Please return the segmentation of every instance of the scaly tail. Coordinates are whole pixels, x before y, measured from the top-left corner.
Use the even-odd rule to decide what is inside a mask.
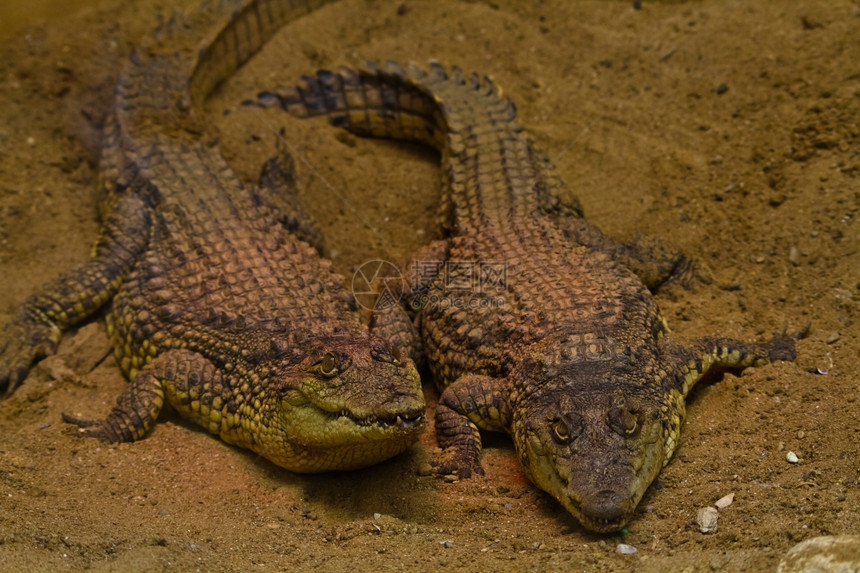
[[[118,183],[122,188],[128,185],[149,154],[147,147],[156,141],[160,132],[172,139],[186,138],[192,141],[201,130],[200,120],[194,117],[194,111],[212,91],[243,65],[285,24],[332,1],[328,0],[214,0],[187,14],[174,15],[157,27],[153,34],[133,49],[117,82],[115,97],[115,115],[108,120],[104,134],[100,203],[109,205]]]
[[[361,70],[344,69],[336,73],[325,70],[318,71],[316,76],[304,76],[305,87],[288,87],[260,93],[258,101],[262,107],[278,107],[299,118],[326,116],[332,124],[363,136],[409,140],[428,144],[440,151],[444,150],[447,134],[460,132],[463,127],[473,128],[478,114],[485,115],[492,126],[513,125],[516,117],[515,106],[489,78],[472,74],[467,80],[455,65],[449,74],[439,63],[431,63],[429,73],[412,64],[404,68],[393,62],[387,62],[385,70],[370,62]]]
[[[203,101],[215,88],[232,75],[254,55],[284,25],[334,0],[250,0],[243,3],[232,12],[227,23],[210,38],[204,40],[192,64],[192,70],[190,74],[189,91],[192,103],[196,105]],[[225,2],[229,6],[236,2]]]
[[[198,9],[186,15],[173,16],[133,50],[118,82],[116,100],[119,123],[123,131],[144,126],[168,126],[179,124],[185,127],[194,127],[184,116],[187,112],[200,105],[212,91],[249,60],[283,25],[334,0],[220,0],[205,3]]]
[[[439,210],[439,223],[446,235],[452,233],[465,213],[456,213],[454,204],[463,202],[457,195],[468,187],[467,176],[458,166],[476,165],[483,160],[493,163],[495,154],[502,152],[513,155],[511,165],[517,171],[520,158],[533,155],[532,145],[517,125],[515,106],[489,78],[473,74],[467,80],[455,65],[448,73],[439,63],[431,63],[429,73],[412,64],[405,68],[389,61],[383,69],[370,62],[362,70],[320,71],[314,76],[304,76],[305,87],[290,87],[260,93],[256,105],[263,107],[278,107],[299,118],[326,116],[333,125],[363,136],[409,140],[428,144],[442,153],[443,189]],[[503,151],[495,144],[503,140],[507,148]],[[501,206],[509,198],[500,196],[497,204]],[[498,189],[503,196],[508,192]],[[466,220],[476,214],[468,214]]]

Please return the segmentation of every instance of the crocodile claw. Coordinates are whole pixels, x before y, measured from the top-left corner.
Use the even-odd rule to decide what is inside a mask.
[[[441,457],[430,462],[431,467],[434,474],[441,477],[453,475],[463,479],[468,479],[475,475],[486,475],[477,456],[472,456],[466,453],[452,450],[443,453]]]
[[[64,422],[77,426],[78,430],[76,436],[82,438],[95,438],[106,443],[115,443],[127,441],[118,436],[113,428],[108,424],[107,420],[84,420],[62,412],[62,417]]]
[[[777,361],[794,361],[797,355],[794,338],[784,335],[775,335],[766,345],[768,360],[772,362]]]
[[[18,321],[8,326],[0,337],[0,395],[9,395],[23,382],[32,366],[37,360],[55,352],[57,344],[52,338],[53,330],[51,326],[39,323]]]

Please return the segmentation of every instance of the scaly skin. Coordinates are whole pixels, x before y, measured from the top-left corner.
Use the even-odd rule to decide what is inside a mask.
[[[91,422],[64,417],[88,435],[112,442],[138,440],[151,429],[165,403],[228,442],[249,449],[292,471],[309,472],[363,467],[391,457],[415,442],[424,426],[424,402],[417,370],[388,340],[372,334],[362,322],[353,297],[327,261],[302,239],[318,243],[318,235],[291,203],[289,158],[282,155],[266,163],[259,187],[242,185],[216,150],[198,141],[199,124],[193,110],[206,94],[244,62],[282,25],[325,1],[257,0],[198,10],[182,21],[171,20],[146,44],[134,50],[117,84],[114,114],[106,126],[101,175],[101,233],[89,264],[55,281],[27,301],[0,336],[0,392],[12,393],[35,361],[54,350],[62,332],[107,305],[106,323],[116,358],[130,382],[107,419]]]
[[[514,107],[489,80],[473,76],[466,81],[455,67],[450,75],[436,64],[429,71],[389,64],[385,71],[373,66],[361,71],[319,72],[302,88],[286,88],[260,94],[259,105],[279,107],[299,117],[327,116],[333,124],[363,135],[422,140],[441,151],[444,176],[442,223],[451,236],[424,248],[413,259],[408,274],[413,280],[410,294],[430,368],[442,390],[436,414],[437,439],[445,452],[436,470],[466,477],[481,471],[479,429],[510,432],[527,477],[558,500],[588,529],[603,532],[619,530],[630,520],[641,497],[676,449],[689,389],[708,371],[743,368],[796,357],[792,339],[780,336],[763,345],[710,337],[686,345],[672,340],[648,286],[655,287],[667,281],[687,283],[697,278],[696,270],[684,256],[657,241],[641,239],[628,246],[612,240],[582,218],[581,208],[517,123]]]

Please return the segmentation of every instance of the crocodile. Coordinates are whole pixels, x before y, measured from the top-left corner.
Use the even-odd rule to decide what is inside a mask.
[[[642,496],[678,446],[688,392],[705,374],[795,359],[794,339],[783,334],[761,344],[716,337],[684,341],[672,337],[651,291],[663,284],[690,286],[708,282],[708,275],[672,246],[655,239],[613,240],[584,218],[581,206],[517,121],[515,106],[490,79],[433,63],[429,71],[390,62],[384,66],[369,64],[362,70],[320,71],[304,78],[305,86],[278,87],[261,93],[248,104],[284,110],[299,118],[326,116],[332,124],[360,135],[414,140],[431,146],[441,153],[443,192],[440,220],[446,238],[426,245],[413,256],[405,274],[409,279],[404,301],[414,308],[425,360],[440,390],[434,425],[442,454],[436,461],[436,473],[467,478],[481,473],[481,430],[509,432],[527,478],[557,499],[585,528],[599,532],[618,531],[630,521]]]
[[[165,404],[232,445],[246,448],[291,471],[307,473],[365,467],[396,455],[416,442],[425,425],[425,402],[415,364],[387,339],[382,321],[372,332],[342,278],[314,247],[320,236],[293,199],[290,157],[282,153],[265,163],[258,186],[242,184],[215,147],[204,142],[199,106],[207,95],[255,53],[280,26],[327,2],[298,0],[234,0],[211,4],[166,22],[130,54],[117,82],[111,115],[106,122],[100,172],[100,233],[89,261],[29,297],[0,335],[0,393],[11,394],[38,359],[54,352],[63,332],[106,307],[105,325],[119,366],[130,381],[105,419],[91,421],[64,414],[65,420],[80,427],[77,434],[112,442],[134,441],[148,435]]]

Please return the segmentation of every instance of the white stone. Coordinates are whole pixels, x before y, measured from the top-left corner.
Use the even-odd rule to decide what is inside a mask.
[[[714,504],[716,508],[721,509],[727,507],[733,503],[734,494],[733,492],[728,494],[720,499]]]
[[[716,532],[717,528],[718,512],[716,508],[712,507],[705,507],[698,510],[697,515],[697,522],[699,523],[702,533]]]

